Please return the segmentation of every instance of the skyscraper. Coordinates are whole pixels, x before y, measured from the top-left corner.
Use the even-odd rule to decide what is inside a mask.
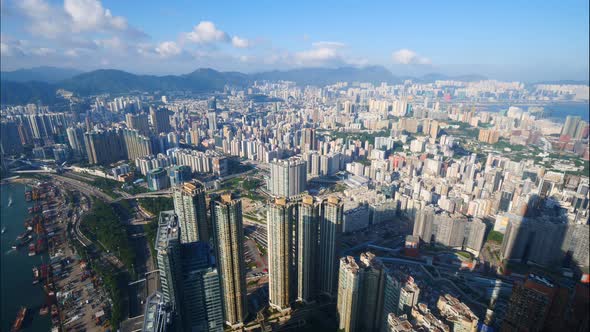
[[[420,288],[414,283],[414,279],[410,276],[398,270],[386,270],[384,279],[383,302],[381,318],[381,327],[384,331],[387,324],[387,318],[388,314],[393,313],[396,315],[411,314],[411,308],[418,303],[420,292]]]
[[[17,124],[12,121],[4,121],[0,123],[0,145],[2,153],[7,154],[17,154],[23,152],[23,147],[20,141]]]
[[[215,110],[209,110],[207,113],[208,126],[209,130],[213,132],[214,134],[217,129],[217,115]]]
[[[225,193],[211,202],[211,207],[212,223],[216,245],[216,249],[222,289],[225,323],[231,326],[242,326],[247,315],[247,300],[245,271],[243,241],[244,237],[243,232],[242,212],[241,201],[238,199],[233,199],[230,193]]]
[[[86,132],[84,135],[84,141],[86,148],[89,164],[108,164],[126,158],[125,144],[119,132],[115,130],[96,131]]]
[[[147,174],[146,179],[147,177],[147,183],[149,190],[156,191],[164,189],[169,188],[169,178],[165,169],[163,168],[155,168],[157,169],[150,170]]]
[[[578,124],[581,120],[581,116],[567,116],[564,124],[561,131],[561,136],[569,136],[570,138],[574,138],[576,133],[576,130],[578,126]]]
[[[270,165],[270,176],[268,185],[268,189],[273,196],[282,197],[291,197],[299,194],[304,191],[305,191],[307,183],[307,168],[305,160],[296,159],[280,160],[274,159]]]
[[[320,229],[319,249],[318,279],[319,292],[334,297],[336,294],[336,285],[338,269],[338,260],[337,255],[339,239],[342,232],[343,212],[343,203],[336,196],[331,196],[324,200],[321,205]]]
[[[207,108],[208,108],[207,112],[207,116],[208,126],[209,130],[214,133],[218,129],[217,124],[217,106],[216,99],[217,98],[213,97],[208,100]]]
[[[170,132],[171,126],[170,128],[169,110],[161,108],[157,109],[150,108],[150,116],[152,124],[155,134],[166,133]]]
[[[138,158],[139,158],[153,154],[152,145],[150,138],[142,135],[138,130],[132,129],[124,129],[120,132],[122,132],[123,141],[125,145],[126,154],[128,159],[133,161]]]
[[[312,300],[316,296],[317,288],[316,281],[318,245],[319,207],[314,202],[312,196],[305,196],[297,206],[298,210],[297,219],[297,300],[305,302]]]
[[[360,304],[358,299],[361,280],[359,273],[360,268],[352,256],[347,256],[340,259],[337,304],[338,327],[339,331],[350,332],[356,331],[356,326],[358,317],[357,312]]]
[[[304,128],[301,132],[301,137],[300,148],[302,153],[305,153],[311,150],[316,150],[315,131],[313,128]]]
[[[209,242],[209,228],[207,219],[207,215],[205,191],[199,183],[195,182],[186,182],[176,187],[175,186],[173,195],[174,209],[178,217],[179,224],[181,229],[181,243],[189,243],[198,241]]]
[[[268,241],[269,290],[269,301],[271,306],[281,310],[288,308],[291,301],[292,294],[293,272],[293,245],[292,241],[293,229],[293,206],[284,198],[276,198],[273,202],[268,205],[267,213]]]
[[[148,136],[150,132],[149,130],[148,115],[143,113],[141,114],[135,114],[127,113],[125,116],[126,124],[129,129],[133,129],[138,130],[141,135]]]
[[[67,136],[69,144],[73,152],[75,157],[86,157],[86,149],[84,141],[84,135],[83,128],[79,127],[70,127],[66,129]]]
[[[160,284],[164,302],[170,306],[171,310],[176,313],[176,317],[180,317],[179,313],[181,301],[179,285],[181,285],[182,271],[181,257],[180,234],[176,218],[173,211],[161,211],[159,217],[155,244],[157,268],[160,270]]]
[[[182,314],[184,331],[202,331],[219,332],[223,331],[223,323],[222,304],[219,275],[208,244],[204,242],[193,242],[182,245],[181,255],[182,259]]]
[[[346,332],[361,331],[378,331],[381,326],[381,316],[383,301],[384,273],[383,266],[379,259],[376,258],[374,254],[369,252],[361,254],[359,262],[356,262],[354,258],[350,256],[344,257],[340,259],[340,264],[338,284],[338,290],[337,307],[339,323],[339,329]]]
[[[517,285],[513,288],[508,308],[502,327],[502,331],[540,331],[544,330],[547,318],[550,313],[553,300],[558,290],[558,287],[545,278],[534,275],[529,275],[525,282]]]

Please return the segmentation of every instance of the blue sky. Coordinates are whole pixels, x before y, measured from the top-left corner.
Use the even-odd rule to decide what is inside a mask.
[[[327,1],[272,2],[268,1],[209,1],[61,0],[2,0],[2,70],[43,65],[71,67],[87,70],[102,68],[116,68],[138,73],[170,74],[185,73],[201,67],[248,72],[301,67],[323,67],[381,65],[400,75],[418,75],[434,72],[453,74],[479,73],[496,79],[526,81],[588,78],[589,37],[588,32],[589,9],[587,1]]]

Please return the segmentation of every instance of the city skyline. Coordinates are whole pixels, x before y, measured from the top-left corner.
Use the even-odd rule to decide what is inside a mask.
[[[68,0],[64,1],[30,0],[19,2],[8,0],[2,2],[2,70],[6,71],[43,65],[72,68],[88,71],[103,68],[119,69],[135,73],[158,74],[182,74],[205,66],[224,71],[254,72],[314,67],[333,67],[381,65],[398,75],[419,76],[434,72],[450,75],[480,74],[494,79],[527,81],[558,80],[586,80],[588,71],[588,4],[576,1],[545,3],[534,6],[503,2],[491,4],[474,4],[463,2],[448,4],[431,3],[425,6],[405,3],[342,4],[334,3],[317,4],[305,3],[289,8],[264,4],[230,4],[232,10],[227,10],[229,4],[183,4],[159,5],[129,2]],[[164,60],[167,66],[158,66]]]
[[[588,4],[577,0],[542,2],[349,2],[156,2],[101,0],[1,0],[0,165],[0,248],[3,253],[0,331],[185,331],[234,332],[297,331],[358,332],[459,331],[590,331],[590,138],[588,62]]]

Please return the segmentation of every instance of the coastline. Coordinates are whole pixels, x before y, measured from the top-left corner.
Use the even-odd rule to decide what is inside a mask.
[[[14,323],[17,311],[22,307],[28,308],[22,329],[19,331],[47,331],[51,329],[51,320],[46,316],[39,315],[39,309],[46,304],[47,296],[41,284],[33,284],[33,273],[32,269],[49,260],[47,252],[42,252],[32,257],[27,255],[27,248],[11,249],[16,237],[26,229],[23,224],[30,216],[27,211],[33,204],[24,200],[25,185],[34,181],[19,181],[5,181],[0,184],[2,195],[0,203],[2,216],[1,224],[5,231],[2,235],[2,258],[1,269],[2,281],[1,286],[3,295],[2,302],[2,330],[9,331]],[[10,198],[13,202],[10,207],[7,202]]]

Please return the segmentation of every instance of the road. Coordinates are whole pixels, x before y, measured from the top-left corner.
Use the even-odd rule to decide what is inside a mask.
[[[60,182],[69,185],[75,189],[89,196],[94,196],[99,198],[108,203],[113,202],[113,198],[105,193],[101,190],[87,183],[74,179],[65,176],[54,174],[48,175],[55,179],[58,183]]]

